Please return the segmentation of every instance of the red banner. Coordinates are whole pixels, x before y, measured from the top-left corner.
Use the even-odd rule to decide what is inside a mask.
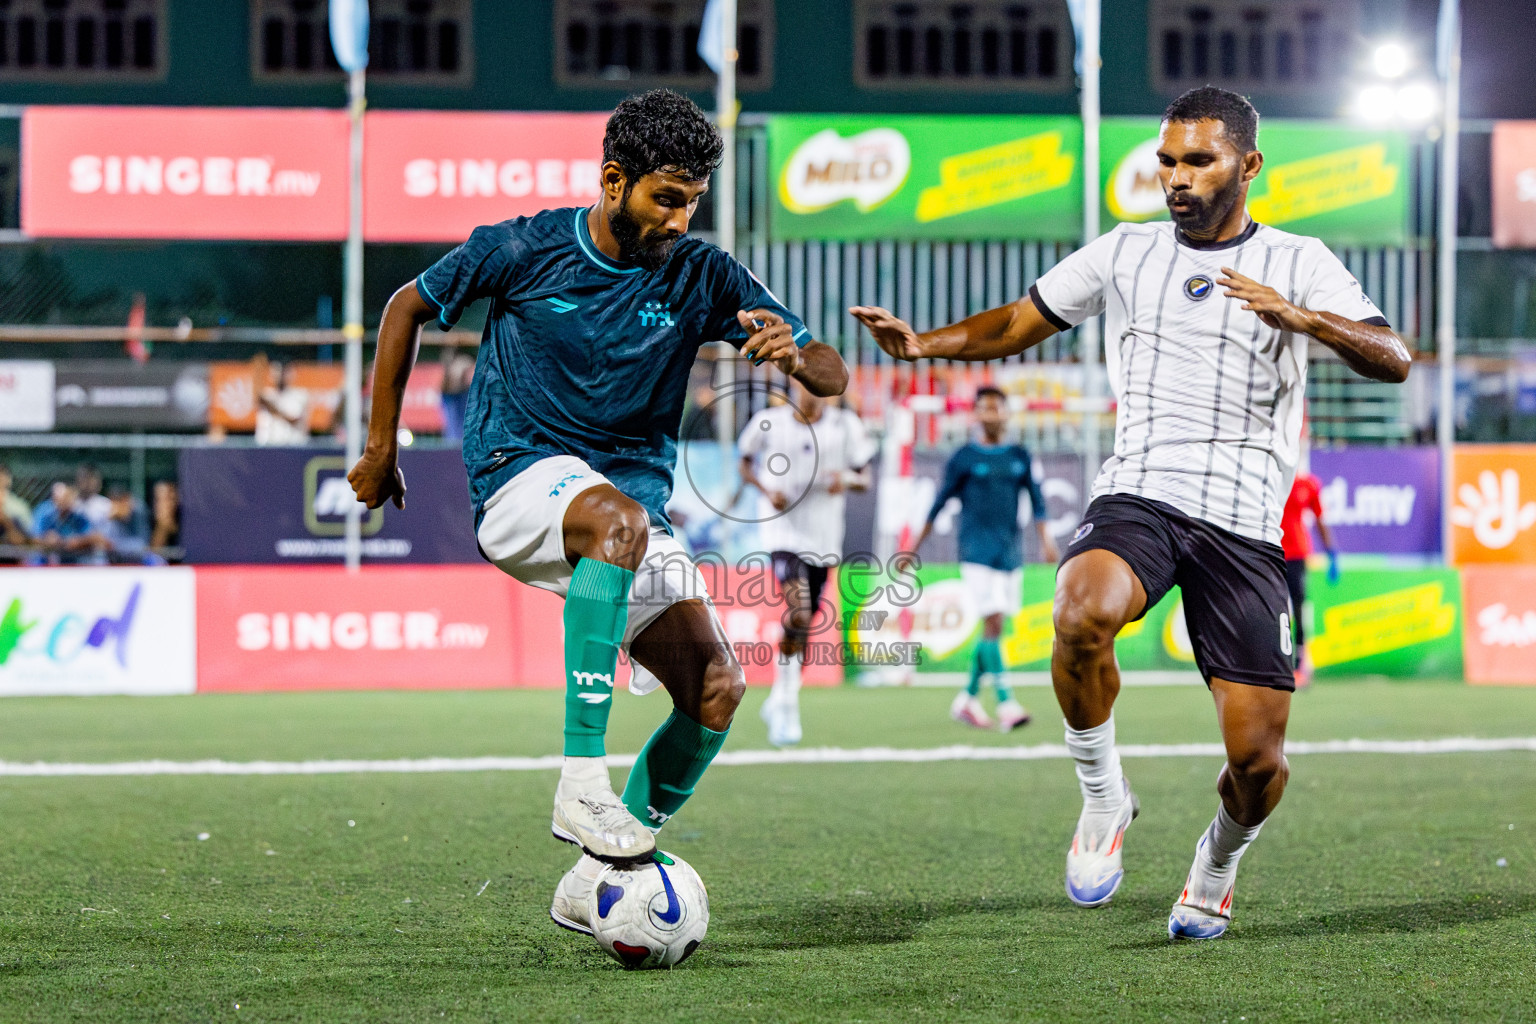
[[[32,106],[23,113],[21,210],[22,230],[37,237],[287,240],[341,240],[347,234],[348,180],[347,116],[342,111],[220,108]]]
[[[1514,567],[1473,566],[1462,569],[1465,615],[1464,639],[1466,679],[1473,683],[1536,685],[1536,566]]]
[[[1492,136],[1492,173],[1493,181],[1492,212],[1494,244],[1501,248],[1536,248],[1536,121],[1504,121],[1496,123]]]
[[[350,574],[343,568],[239,567],[197,569],[197,636],[198,686],[199,692],[334,689],[462,689],[518,686],[541,681],[525,673],[523,652],[549,646],[550,631],[527,635],[519,606],[530,590],[490,566],[377,567]],[[562,677],[559,669],[546,683],[557,686]],[[543,594],[553,604],[558,623],[559,600]]]
[[[556,207],[588,205],[598,197],[603,135],[608,114],[512,113],[387,111],[368,113],[365,123],[364,178],[364,235],[372,242],[461,242],[475,227]]]

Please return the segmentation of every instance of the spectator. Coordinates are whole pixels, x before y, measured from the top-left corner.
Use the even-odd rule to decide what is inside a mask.
[[[12,475],[8,465],[0,462],[0,544],[10,549],[25,549],[31,542],[30,530],[32,510],[25,501],[11,491]],[[25,550],[9,550],[0,556],[0,562],[9,563],[19,562],[26,554]]]
[[[96,532],[80,507],[79,495],[75,487],[63,482],[57,482],[52,486],[50,499],[41,503],[34,512],[33,532],[42,551],[37,561],[49,564],[102,564],[106,543],[102,535]]]
[[[255,440],[258,445],[307,445],[310,434],[311,396],[307,390],[294,384],[294,365],[270,364],[265,354],[256,356],[253,367],[257,397]]]
[[[25,525],[30,524],[32,517],[32,509],[26,501],[12,491],[13,479],[12,472],[8,464],[0,462],[0,514],[7,519]]]
[[[457,344],[449,344],[444,347],[442,354],[443,376],[440,401],[444,425],[442,434],[445,439],[462,440],[468,392],[475,368],[475,359],[458,351]]]
[[[180,509],[178,485],[173,480],[156,481],[153,487],[152,529],[149,546],[156,551],[180,546]]]
[[[84,463],[77,467],[75,478],[75,487],[78,494],[78,507],[90,523],[95,532],[100,533],[104,531],[107,520],[111,513],[111,501],[102,494],[103,478],[99,468],[90,463]]]
[[[118,485],[112,488],[109,495],[110,513],[102,533],[109,545],[109,557],[111,561],[133,564],[163,564],[164,560],[149,550],[151,535],[150,515],[142,503],[125,487]]]

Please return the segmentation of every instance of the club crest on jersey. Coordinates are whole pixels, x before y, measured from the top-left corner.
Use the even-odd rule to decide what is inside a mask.
[[[644,308],[637,313],[643,327],[671,327],[675,326],[670,308],[670,304],[657,301],[647,301]]]
[[[1093,522],[1087,522],[1080,525],[1074,533],[1071,543],[1075,544],[1086,538],[1093,530]]]
[[[1214,283],[1211,278],[1203,275],[1195,275],[1185,281],[1183,287],[1186,296],[1192,300],[1198,301],[1206,298],[1214,291]]]

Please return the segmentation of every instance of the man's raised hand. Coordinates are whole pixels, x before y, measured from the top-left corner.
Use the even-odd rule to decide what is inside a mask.
[[[769,309],[739,310],[738,321],[749,336],[740,349],[742,355],[752,359],[757,364],[771,362],[787,375],[792,375],[804,367],[804,358],[793,337],[793,328],[778,315]]]
[[[872,306],[852,306],[848,311],[867,328],[879,346],[890,355],[901,360],[912,361],[924,355],[922,344],[910,325],[882,307]]]

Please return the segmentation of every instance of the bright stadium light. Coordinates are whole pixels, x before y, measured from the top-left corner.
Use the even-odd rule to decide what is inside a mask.
[[[1357,95],[1354,113],[1363,120],[1375,123],[1384,123],[1392,120],[1397,110],[1397,98],[1393,89],[1389,86],[1382,84],[1373,84],[1360,89]]]
[[[1376,47],[1372,56],[1372,67],[1377,75],[1385,79],[1398,79],[1407,73],[1410,63],[1409,51],[1403,44],[1396,42],[1383,42]]]
[[[1396,115],[1399,120],[1407,124],[1420,125],[1427,124],[1438,112],[1438,90],[1429,82],[1411,82],[1397,89],[1395,97]]]

